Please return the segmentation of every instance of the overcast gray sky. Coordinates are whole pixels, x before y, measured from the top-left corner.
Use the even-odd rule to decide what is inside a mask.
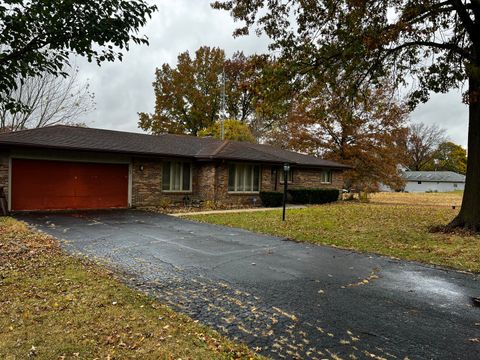
[[[157,4],[159,9],[142,32],[149,37],[150,46],[133,45],[122,62],[106,63],[99,67],[82,59],[77,60],[81,77],[89,81],[91,89],[95,94],[96,109],[81,120],[91,127],[140,132],[137,123],[137,112],[152,112],[154,108],[153,82],[155,69],[165,63],[175,64],[177,55],[186,50],[193,52],[202,45],[215,46],[225,49],[228,56],[239,49],[247,54],[266,52],[268,40],[254,35],[247,37],[233,38],[232,33],[236,25],[227,13],[211,9],[209,5],[211,0],[158,0],[150,2]],[[467,137],[468,109],[461,101],[460,92],[452,92],[447,94],[433,95],[429,102],[418,107],[411,115],[412,122],[436,123],[447,130],[448,135],[451,140],[466,147]]]

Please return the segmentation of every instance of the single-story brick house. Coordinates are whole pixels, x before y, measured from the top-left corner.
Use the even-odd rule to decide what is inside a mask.
[[[118,208],[157,206],[170,201],[203,200],[226,204],[251,204],[258,201],[259,191],[282,191],[283,181],[283,163],[289,163],[292,170],[289,177],[289,188],[342,188],[343,182],[342,173],[348,166],[342,164],[276,148],[271,146],[172,134],[150,135],[98,129],[58,125],[50,127],[0,134],[0,185],[4,190],[10,211]]]

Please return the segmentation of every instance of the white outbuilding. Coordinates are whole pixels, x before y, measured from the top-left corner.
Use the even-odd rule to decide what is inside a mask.
[[[404,190],[406,192],[446,192],[458,190],[464,190],[465,184],[465,175],[460,174],[450,171],[403,171],[402,175],[406,182]]]

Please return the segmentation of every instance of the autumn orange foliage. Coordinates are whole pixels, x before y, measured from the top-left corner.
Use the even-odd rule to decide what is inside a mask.
[[[353,189],[370,191],[378,189],[380,183],[388,184],[393,188],[401,188],[403,181],[400,177],[396,167],[403,162],[404,146],[408,108],[396,97],[394,87],[385,82],[379,86],[364,85],[354,93],[351,87],[351,83],[346,80],[340,79],[327,84],[322,82],[313,82],[297,100],[288,120],[272,131],[271,137],[273,143],[302,152],[317,155],[354,166],[354,169],[346,173],[346,186]]]

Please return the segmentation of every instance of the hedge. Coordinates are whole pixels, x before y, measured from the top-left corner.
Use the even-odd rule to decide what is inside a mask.
[[[259,195],[263,205],[266,207],[278,207],[282,205],[283,203],[283,193],[279,192],[268,192],[264,191],[259,193]]]
[[[291,202],[297,204],[321,204],[333,202],[337,201],[339,197],[339,189],[293,189],[288,191],[291,197]]]

